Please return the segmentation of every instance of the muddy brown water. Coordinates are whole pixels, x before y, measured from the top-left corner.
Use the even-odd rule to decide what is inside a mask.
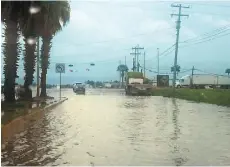
[[[182,100],[159,97],[126,97],[123,90],[92,89],[87,91],[86,95],[75,95],[70,88],[62,93],[70,99],[46,114],[43,118],[36,122],[31,127],[20,134],[18,134],[13,142],[7,144],[2,151],[2,165],[230,165],[230,108],[201,103],[200,104]]]

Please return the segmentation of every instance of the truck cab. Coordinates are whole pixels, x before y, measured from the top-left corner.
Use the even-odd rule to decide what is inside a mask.
[[[142,73],[138,72],[128,72],[126,75],[126,85],[125,87],[126,95],[137,95],[144,94],[146,95],[151,93],[152,85],[147,83],[143,83],[145,82],[145,80]]]
[[[184,79],[178,79],[177,81],[176,79],[175,87],[177,88],[181,88],[182,86],[182,82],[183,84]]]

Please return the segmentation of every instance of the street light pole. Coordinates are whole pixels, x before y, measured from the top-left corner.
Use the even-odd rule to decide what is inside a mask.
[[[39,44],[39,35],[37,38],[37,97],[38,97],[40,92],[39,87],[40,83],[39,85],[39,62],[40,64],[39,55],[39,47],[40,49]],[[30,9],[29,7],[29,12],[31,15],[36,14],[39,12],[40,12],[41,8],[37,6],[34,6],[34,2],[32,2]]]
[[[40,89],[39,85],[40,87],[39,80],[39,74],[40,76],[39,68],[39,61],[40,63],[39,54],[39,35],[37,38],[37,97],[39,97]]]
[[[145,76],[146,71],[145,66],[145,51],[144,53],[144,78]]]
[[[157,48],[157,57],[158,63],[157,70],[159,76],[159,48]]]

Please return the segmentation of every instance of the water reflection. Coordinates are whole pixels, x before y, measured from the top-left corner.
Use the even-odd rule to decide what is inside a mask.
[[[180,129],[178,123],[178,116],[180,112],[177,104],[176,99],[173,98],[172,101],[173,106],[172,113],[172,120],[174,128],[174,130],[173,137],[170,139],[174,140],[177,140],[179,137],[180,133]]]
[[[2,165],[13,166],[19,165],[28,166],[33,166],[44,165],[48,163],[49,162],[54,162],[62,153],[57,154],[59,153],[55,152],[54,154],[54,147],[56,147],[51,144],[53,140],[52,132],[53,133],[56,131],[53,129],[51,130],[49,126],[49,120],[44,115],[43,119],[40,120],[31,126],[24,132],[16,136],[14,142],[12,142],[8,143],[2,152]],[[56,156],[51,156],[54,155]]]
[[[144,109],[145,103],[145,101],[143,97],[138,97],[136,98],[126,102],[125,103],[124,105],[127,110],[127,114],[125,114],[126,116],[124,119],[124,123],[123,125],[125,129],[125,126],[127,130],[124,131],[127,135],[128,140],[130,140],[132,145],[139,145],[141,141],[143,141],[144,136],[142,135],[145,133],[142,133],[143,128],[143,124],[145,119],[146,114]]]
[[[71,92],[66,95],[69,100],[47,113],[40,121],[31,123],[31,127],[17,137],[13,143],[9,143],[6,148],[2,148],[2,165],[83,165],[142,165],[170,165],[230,165],[230,150],[229,145],[230,137],[229,133],[230,129],[229,122],[229,108],[224,108],[217,106],[202,104],[191,103],[187,101],[158,97],[131,97],[121,96],[119,91],[112,91],[104,96],[100,95],[101,89],[91,95],[81,96],[77,96]]]
[[[172,111],[172,117],[173,129],[173,133],[171,139],[171,150],[173,158],[173,160],[176,166],[180,166],[185,164],[183,163],[186,163],[187,159],[183,153],[182,150],[185,150],[181,148],[180,143],[178,140],[180,137],[180,127],[178,121],[178,117],[180,113],[180,111],[177,102],[175,98],[173,98],[172,101],[173,108]]]

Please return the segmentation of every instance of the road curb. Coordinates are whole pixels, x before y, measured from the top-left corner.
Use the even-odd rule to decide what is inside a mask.
[[[45,113],[47,111],[52,109],[58,105],[63,103],[65,101],[69,99],[67,98],[63,98],[62,100],[58,100],[55,102],[50,104],[44,108],[32,108],[28,114],[21,116],[18,117],[14,119],[5,125],[2,126],[1,129],[2,140],[1,141],[2,144],[10,141],[15,138],[15,135],[20,133],[21,132],[22,132],[32,124],[30,123],[32,123],[40,119]],[[2,147],[3,149],[3,144]]]
[[[63,99],[59,101],[55,100],[54,99],[54,104],[52,100],[52,103],[51,101],[49,105],[42,109],[47,110],[48,110],[53,108],[67,100],[69,99],[65,97]]]

